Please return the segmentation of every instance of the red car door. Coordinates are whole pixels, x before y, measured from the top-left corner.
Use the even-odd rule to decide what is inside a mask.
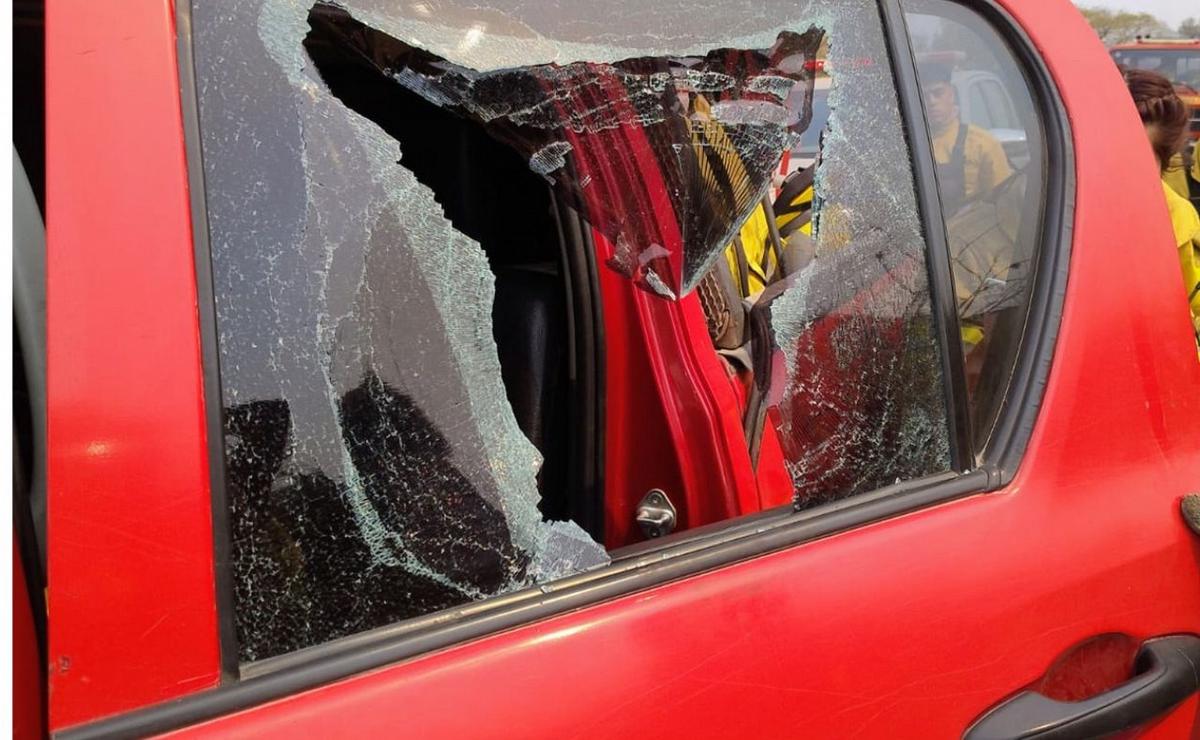
[[[1099,42],[1070,3],[796,2],[750,12],[721,6],[596,8],[340,7],[269,0],[225,7],[47,8],[47,108],[50,730],[61,735],[532,737],[1078,737],[1137,728],[1146,737],[1191,738],[1198,728],[1194,658],[1200,627],[1200,545],[1179,512],[1200,478],[1200,376],[1160,192],[1138,120]],[[538,167],[573,154],[536,122],[548,78],[589,94],[594,66],[654,98],[636,110],[649,142],[676,123],[675,93],[712,95],[742,154],[788,141],[770,90],[812,79],[780,49],[811,59],[828,33],[831,119],[818,172],[815,253],[769,307],[771,347],[788,368],[768,414],[795,503],[609,552],[582,526],[541,521],[534,487],[538,456],[514,423],[489,335],[491,270],[532,270],[536,251],[504,264],[438,187],[417,178],[417,150],[393,145],[407,131],[342,85],[336,53],[384,67],[409,96],[491,115],[502,139],[514,116],[541,132]],[[655,426],[674,436],[644,455],[668,455],[680,487],[724,517],[763,505],[764,471],[731,451],[724,482],[698,481],[687,459],[729,445],[743,419],[696,318],[648,319],[648,300],[619,309],[607,284],[604,321],[633,321],[614,336],[680,335],[650,344]],[[955,118],[983,153],[960,177],[938,152],[930,61],[1000,78],[1020,118],[1013,135]],[[684,222],[679,183],[647,175],[636,184]],[[665,262],[642,244],[639,269],[698,256],[668,243]],[[629,404],[608,439],[636,433],[636,405]],[[573,123],[607,130],[605,99]],[[658,149],[687,155],[683,138]],[[632,488],[654,480],[626,470]]]

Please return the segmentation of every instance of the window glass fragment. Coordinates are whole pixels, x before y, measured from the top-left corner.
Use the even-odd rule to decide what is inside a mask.
[[[811,118],[812,62],[822,34],[816,29],[780,32],[767,50],[719,49],[695,56],[640,57],[605,63],[581,61],[536,65],[482,72],[467,68],[369,27],[341,8],[318,4],[311,17],[314,30],[326,42],[354,52],[368,67],[428,101],[484,125],[489,134],[513,147],[601,232],[619,249],[609,264],[659,295],[671,297],[688,293],[733,237],[769,189],[783,153],[791,148]],[[810,94],[792,96],[796,86]]]
[[[774,295],[766,302],[776,348],[785,360],[787,377],[770,381],[776,428],[794,488],[796,507],[804,508],[950,469],[946,406],[937,335],[932,316],[925,241],[916,206],[912,168],[878,12],[868,4],[845,3],[830,21],[828,58],[823,64],[833,82],[817,86],[829,115],[820,137],[814,183],[811,258],[770,292]],[[765,380],[771,376],[767,367],[755,374]]]

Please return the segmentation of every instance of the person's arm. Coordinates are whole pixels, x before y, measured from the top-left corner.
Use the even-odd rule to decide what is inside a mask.
[[[1179,246],[1179,258],[1194,323],[1196,329],[1200,331],[1200,233],[1193,240]]]

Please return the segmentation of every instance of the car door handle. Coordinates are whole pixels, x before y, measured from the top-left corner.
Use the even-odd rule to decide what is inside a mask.
[[[1022,692],[992,709],[970,727],[964,735],[964,740],[1063,740],[1069,738],[1090,738],[1133,728],[1162,714],[1200,689],[1200,638],[1191,634],[1156,638],[1143,643],[1134,662],[1134,678],[1108,691],[1080,702],[1061,702],[1031,691]]]

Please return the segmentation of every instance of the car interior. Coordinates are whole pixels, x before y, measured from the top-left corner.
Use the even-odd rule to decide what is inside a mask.
[[[39,661],[45,684],[46,648],[46,520],[45,445],[44,276],[45,245],[44,236],[45,176],[44,139],[44,6],[40,0],[17,0],[13,7],[13,222],[13,284],[14,288],[13,379],[13,504],[15,541],[25,588],[20,594],[14,578],[14,608],[23,597],[29,607],[41,657]],[[44,716],[46,694],[39,691]]]
[[[551,520],[574,520],[599,541],[604,541],[603,436],[603,371],[604,331],[596,278],[597,265],[590,229],[577,207],[489,127],[433,103],[382,73],[371,52],[374,30],[360,24],[339,8],[319,3],[310,11],[305,50],[325,83],[339,100],[386,131],[398,143],[400,162],[431,190],[456,229],[480,243],[494,274],[493,331],[508,399],[521,429],[544,457],[539,479],[542,515]],[[754,458],[765,417],[769,356],[752,351],[769,347],[769,304],[783,289],[783,284],[751,301],[737,288],[723,259],[707,271],[697,290],[713,345],[746,379],[756,375],[759,382],[749,384],[745,420],[747,440]],[[774,278],[780,279],[800,268],[810,255],[812,245],[798,227],[808,223],[811,198],[800,208],[791,202],[812,184],[812,167],[801,173],[802,188],[786,194],[776,205],[801,215],[785,240],[779,237],[769,197],[760,204],[771,225],[772,256],[783,268]],[[379,41],[394,50],[398,42],[381,36]]]
[[[603,542],[602,461],[599,454],[602,341],[590,238],[575,209],[556,196],[547,182],[516,151],[489,135],[483,127],[433,104],[384,77],[353,50],[332,41],[328,23],[341,13],[321,4],[310,15],[312,30],[306,41],[307,52],[334,96],[396,138],[402,164],[431,189],[455,228],[480,243],[496,279],[492,319],[504,385],[519,427],[545,458],[538,478],[543,516],[552,520],[573,520]]]

